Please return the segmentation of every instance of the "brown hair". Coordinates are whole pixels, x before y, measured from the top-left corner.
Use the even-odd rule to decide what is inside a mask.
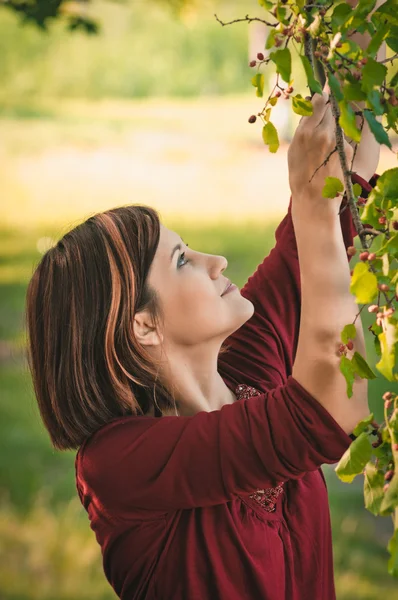
[[[149,353],[134,339],[133,315],[146,308],[156,324],[162,316],[159,300],[156,293],[147,283],[148,274],[159,243],[160,231],[160,220],[156,209],[143,205],[128,205],[97,213],[67,233],[43,255],[30,280],[26,295],[25,325],[27,333],[27,359],[42,420],[49,433],[53,446],[58,449],[77,449],[86,437],[114,419],[128,415],[145,415],[155,407],[155,417],[172,412],[178,415],[174,395],[157,379],[158,369]],[[220,354],[229,348],[222,346]]]

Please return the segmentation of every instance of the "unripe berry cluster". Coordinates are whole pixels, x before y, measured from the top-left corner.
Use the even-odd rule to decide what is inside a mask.
[[[376,323],[378,326],[382,326],[383,322],[383,320],[390,317],[395,311],[396,310],[392,307],[388,307],[390,308],[384,308],[383,311],[378,310],[376,314]],[[378,305],[371,305],[373,306],[368,308],[373,308],[373,310],[368,312],[376,312],[375,307]],[[382,284],[380,285],[384,285],[386,284]],[[376,308],[379,309],[379,307]]]
[[[387,88],[386,90],[389,95],[389,97],[388,101],[390,104],[390,105],[394,107],[398,105],[398,99],[395,95],[395,91],[394,88]]]
[[[358,68],[362,68],[362,66],[366,64],[368,61],[369,60],[365,57],[362,57],[364,58],[358,60],[356,64]]]
[[[314,51],[314,56],[317,58],[326,58],[329,54],[329,48],[325,45],[324,44]]]
[[[287,99],[291,96],[289,96],[294,90],[293,86],[289,85],[286,89],[287,90],[283,90],[283,94],[285,99]],[[250,123],[255,123],[257,119],[256,115],[251,115],[248,119],[249,124]],[[279,98],[282,94],[281,90],[277,90],[274,95],[274,97]],[[252,61],[254,64],[255,66],[255,61]],[[259,117],[261,113],[258,113]],[[250,64],[252,67],[251,63]]]
[[[340,356],[344,353],[344,357],[347,353],[347,350],[353,350],[354,345],[352,340],[350,338],[347,343],[348,344],[342,344],[344,343],[339,344],[338,352],[338,356]]]
[[[359,254],[359,259],[362,261],[372,261],[376,259],[377,258],[376,253],[373,252],[369,253],[368,251],[364,251]]]
[[[262,52],[258,52],[257,54],[257,58],[259,61],[263,61],[264,59],[265,58],[263,53]],[[257,61],[254,59],[250,61],[249,64],[250,67],[254,67],[257,65]]]
[[[391,401],[393,397],[393,396],[392,392],[388,391],[383,394],[383,400],[387,401]]]
[[[392,479],[394,475],[394,470],[390,469],[390,470],[386,472],[384,477],[385,481],[389,482]]]
[[[377,304],[373,304],[368,307],[368,312],[371,313],[378,313],[379,311],[379,306]]]

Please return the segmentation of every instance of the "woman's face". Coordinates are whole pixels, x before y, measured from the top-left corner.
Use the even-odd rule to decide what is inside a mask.
[[[223,256],[202,253],[187,246],[177,233],[161,225],[159,244],[148,277],[148,284],[157,291],[163,315],[162,340],[167,346],[178,347],[195,346],[213,341],[220,344],[254,314],[254,305],[241,295],[238,288],[222,296],[229,279],[223,273],[229,264]]]

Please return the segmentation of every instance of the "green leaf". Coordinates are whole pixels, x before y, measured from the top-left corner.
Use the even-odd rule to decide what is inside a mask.
[[[366,361],[358,352],[354,352],[352,359],[352,364],[355,370],[355,373],[359,375],[362,379],[375,379],[376,375],[369,366]]]
[[[397,39],[398,31],[398,27],[394,27],[396,28],[393,28],[395,33],[392,35],[387,37],[386,39],[386,43],[394,52],[398,52],[398,37]]]
[[[377,337],[381,332],[382,334],[383,328],[375,322],[370,326],[370,330],[373,331],[376,335]],[[376,337],[375,339],[377,339]]]
[[[362,89],[367,92],[372,90],[375,86],[381,86],[387,73],[387,68],[382,64],[376,61],[372,58],[368,58],[366,65],[362,68]]]
[[[379,144],[384,144],[392,150],[392,146],[387,133],[384,128],[383,125],[376,120],[372,112],[368,109],[364,109],[363,113],[365,118],[368,123],[370,128]]]
[[[384,26],[377,29],[375,34],[372,36],[371,41],[366,51],[370,57],[375,58],[378,51],[381,45],[388,35],[390,27],[388,25],[384,25]]]
[[[387,21],[390,25],[394,26],[398,26],[398,16],[396,4],[396,0],[388,0],[384,3],[373,13],[371,18],[373,22]]]
[[[367,264],[361,261],[355,265],[350,286],[350,292],[356,296],[356,303],[366,304],[374,301],[378,294],[377,279],[374,273],[370,272]]]
[[[363,432],[368,430],[368,427],[372,422],[374,418],[374,413],[370,413],[368,416],[357,424],[353,431],[353,434],[357,437]]]
[[[300,94],[296,94],[298,95],[292,97],[292,105],[293,111],[297,114],[304,116],[309,116],[313,114],[313,106],[311,101],[304,99]]]
[[[391,129],[398,134],[398,122],[397,118],[396,109],[393,107],[387,102],[386,106],[385,104],[386,109],[387,127],[389,129]]]
[[[278,133],[276,129],[272,123],[270,121],[263,126],[262,135],[264,143],[269,146],[269,149],[272,154],[278,151],[279,145]]]
[[[368,103],[376,115],[383,115],[384,113],[384,108],[381,102],[382,95],[381,95],[380,91],[373,89],[375,90],[372,90],[368,93],[367,98]]]
[[[269,58],[275,63],[277,68],[277,72],[281,75],[283,80],[287,83],[291,82],[290,81],[291,75],[291,54],[289,48],[284,48],[270,53]]]
[[[376,1],[377,0],[359,0],[358,4],[357,5],[354,10],[354,13],[355,17],[366,18],[366,17],[371,10],[375,7]]]
[[[381,359],[375,366],[384,377],[390,381],[395,381],[396,379],[393,373],[393,370],[395,366],[396,344],[398,341],[398,330],[395,324],[389,323],[387,320],[385,326],[385,331],[379,334],[378,338],[380,342],[381,354]]]
[[[394,577],[398,577],[398,524],[393,534],[388,543],[387,548],[391,556],[388,561],[388,573]]]
[[[355,380],[353,366],[351,360],[342,354],[339,367],[341,372],[346,379],[347,387],[347,394],[348,398],[351,398],[353,393],[353,384]]]
[[[271,28],[271,29],[267,38],[265,46],[265,49],[269,49],[275,46],[275,37],[277,34],[278,33],[275,28]]]
[[[344,98],[347,102],[356,101],[363,101],[367,99],[366,93],[362,90],[359,82],[352,83],[350,82],[345,82],[343,89]]]
[[[388,490],[384,493],[384,497],[381,503],[380,512],[381,516],[386,516],[392,512],[396,506],[398,508],[398,473],[395,473],[389,484]]]
[[[256,92],[256,96],[261,97],[263,97],[264,81],[264,76],[262,73],[258,73],[252,77],[251,82],[253,86],[257,88]]]
[[[378,337],[375,337],[374,340],[374,347],[376,355],[380,357],[381,355],[381,348],[380,341]]]
[[[379,227],[378,218],[379,218],[379,214],[376,209],[380,207],[376,203],[376,197],[372,190],[370,195],[367,200],[367,202],[362,211],[361,218],[362,223],[368,223],[377,228]]]
[[[391,236],[382,247],[380,250],[381,252],[386,253],[386,252],[393,253],[398,250],[398,233],[395,233],[391,235]]]
[[[355,196],[359,197],[362,193],[362,186],[360,184],[356,183],[353,186],[353,191],[355,195]]]
[[[398,83],[398,70],[394,75],[390,81],[389,86],[390,87],[395,87]]]
[[[273,6],[273,3],[269,0],[258,0],[259,5],[263,7],[267,10],[271,10]]]
[[[364,494],[365,508],[375,515],[378,515],[384,495],[383,489],[384,485],[384,473],[378,470],[374,464],[369,461],[365,467],[364,478]]]
[[[386,238],[385,234],[380,234],[376,236],[375,236],[371,244],[370,248],[371,252],[377,253],[382,247],[384,243]]]
[[[381,434],[383,441],[381,445],[374,448],[372,452],[375,457],[378,458],[378,469],[388,468],[391,458],[391,444],[390,440],[387,440],[385,435],[386,429],[382,429]]]
[[[357,439],[352,442],[343,455],[335,469],[335,471],[340,480],[351,484],[356,475],[362,473],[367,462],[370,460],[372,452],[372,447],[367,434],[368,433],[362,432]]]
[[[306,74],[308,85],[312,93],[317,93],[322,95],[322,87],[319,82],[315,79],[312,67],[308,59],[305,55],[302,56],[300,55],[301,60]]]
[[[392,438],[393,436],[394,443],[398,443],[398,411],[394,410],[389,420],[390,428],[392,432]]]
[[[328,71],[327,75],[328,81],[330,88],[334,95],[337,101],[340,102],[342,101],[344,97],[342,92],[341,89],[340,84],[336,77],[330,72]]]
[[[290,24],[289,23],[288,18],[287,20],[286,15],[287,10],[286,8],[282,6],[278,3],[276,6],[276,18],[281,22],[286,25]]]
[[[331,19],[331,22],[333,33],[336,33],[339,28],[351,17],[352,13],[352,8],[348,4],[342,3],[337,5],[333,12]]]
[[[326,177],[325,182],[326,182],[323,188],[322,193],[323,198],[335,198],[339,192],[344,192],[344,186],[340,179],[333,177]]]
[[[355,114],[353,110],[349,104],[348,104],[343,100],[338,103],[341,113],[339,119],[339,124],[343,129],[345,134],[351,138],[354,142],[360,142],[361,138],[361,132],[356,125]]]
[[[398,168],[397,167],[386,170],[383,173],[377,180],[375,188],[385,198],[392,201],[395,204],[398,197]]]
[[[346,344],[350,340],[348,339],[354,340],[356,337],[356,332],[357,334],[356,328],[354,324],[347,324],[343,329],[341,333],[341,337],[342,343]]]

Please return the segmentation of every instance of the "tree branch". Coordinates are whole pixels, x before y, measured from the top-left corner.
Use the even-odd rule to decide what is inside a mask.
[[[366,238],[367,232],[360,219],[359,212],[355,200],[351,178],[351,172],[348,168],[344,147],[344,134],[339,122],[340,113],[338,104],[333,94],[332,90],[328,89],[332,112],[334,117],[335,123],[336,147],[325,160],[327,161],[333,153],[337,150],[340,160],[341,168],[342,168],[347,200],[357,232],[359,236],[364,249],[367,249],[371,246]],[[305,46],[305,55],[313,66],[312,42]],[[319,67],[323,70],[324,66],[320,62]],[[327,64],[327,68],[332,72],[331,66]],[[325,73],[325,81],[327,81]]]

